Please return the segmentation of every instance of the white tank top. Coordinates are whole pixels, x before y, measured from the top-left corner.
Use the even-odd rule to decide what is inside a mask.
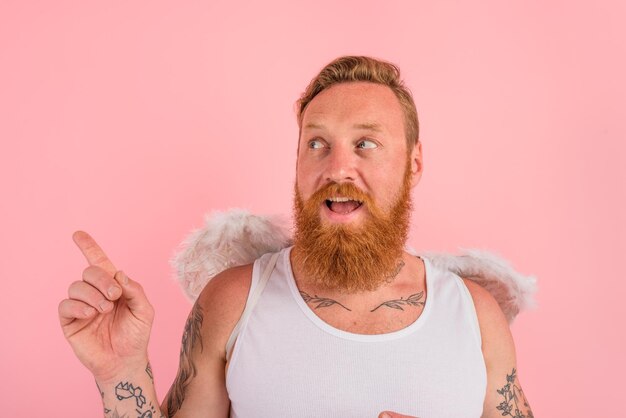
[[[481,337],[473,301],[461,278],[450,272],[437,269],[425,258],[427,297],[422,314],[409,326],[391,333],[372,335],[355,334],[334,328],[320,319],[303,300],[295,283],[289,258],[290,247],[280,252],[266,284],[257,300],[253,294],[272,255],[266,254],[254,262],[252,283],[245,312],[235,332],[239,332],[230,360],[226,378],[226,385],[231,403],[231,418],[265,417],[376,417],[383,409],[423,418],[444,418],[481,417],[486,389],[486,370],[481,350]]]

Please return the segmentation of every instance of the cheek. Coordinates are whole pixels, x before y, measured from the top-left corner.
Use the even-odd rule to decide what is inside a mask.
[[[386,173],[386,175],[377,176],[372,180],[376,182],[374,186],[378,194],[376,201],[377,201],[381,208],[387,210],[393,207],[397,202],[397,200],[403,189],[406,175],[406,166],[407,162],[404,158],[402,162],[398,162],[394,167],[386,167],[386,171],[379,171],[379,173]]]
[[[314,180],[311,176],[311,173],[300,163],[296,170],[296,187],[298,192],[303,200],[307,200],[314,191]]]
[[[324,170],[317,161],[312,158],[302,157],[297,160],[296,164],[296,179],[301,190],[315,184],[319,181],[320,173]]]

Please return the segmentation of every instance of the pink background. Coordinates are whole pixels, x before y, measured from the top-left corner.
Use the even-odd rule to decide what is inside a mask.
[[[208,1],[95,2],[3,0],[0,4],[0,176],[1,323],[0,390],[3,416],[98,416],[102,405],[90,374],[76,361],[58,326],[57,307],[70,283],[79,278],[85,263],[69,237],[76,228],[91,231],[117,265],[143,284],[157,311],[150,350],[159,396],[163,396],[174,378],[183,323],[190,307],[172,278],[168,261],[178,243],[210,210],[243,207],[262,214],[290,214],[297,133],[292,103],[321,66],[341,54],[367,54],[398,62],[415,96],[422,126],[426,171],[417,192],[411,244],[418,249],[456,251],[459,246],[492,249],[511,261],[516,268],[539,278],[538,310],[523,313],[513,326],[521,380],[537,417],[599,417],[620,414],[624,371],[624,273],[620,261],[625,251],[625,137],[626,12],[622,1],[386,1],[244,2]]]

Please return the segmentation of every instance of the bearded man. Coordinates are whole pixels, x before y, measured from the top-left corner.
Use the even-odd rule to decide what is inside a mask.
[[[274,254],[266,254],[251,264],[226,270],[209,282],[196,301],[185,327],[178,376],[159,409],[146,350],[154,312],[139,284],[116,269],[89,235],[79,232],[73,237],[90,263],[80,282],[73,283],[59,309],[62,328],[80,360],[92,371],[103,398],[105,416],[231,417],[362,417],[382,415],[428,417],[533,417],[516,374],[515,350],[507,322],[495,299],[481,286],[435,267],[426,259],[405,252],[411,205],[410,190],[419,183],[423,168],[415,105],[394,64],[366,57],[342,57],[328,64],[313,80],[298,102],[299,137],[294,205],[295,230],[294,245]]]

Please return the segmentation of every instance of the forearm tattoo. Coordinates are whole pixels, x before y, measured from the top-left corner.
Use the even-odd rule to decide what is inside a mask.
[[[100,387],[100,386],[97,382],[97,381],[95,382],[102,399],[104,402],[104,393]],[[103,406],[103,411],[105,415],[112,411],[105,406]]]
[[[507,384],[500,389],[497,389],[497,393],[505,399],[495,408],[501,412],[502,416],[510,416],[516,418],[534,418],[528,402],[520,385],[516,380],[516,370],[514,367],[511,374],[506,376]]]
[[[142,392],[142,387],[134,387],[133,384],[126,382],[120,382],[115,388],[115,394],[118,400],[130,399],[131,398],[135,399],[138,408],[142,408],[146,401],[146,400]]]
[[[152,401],[147,402],[141,387],[129,382],[119,382],[114,389],[115,397],[118,401],[126,403],[129,400],[134,400],[134,410],[137,415],[133,415],[132,418],[164,418],[158,406],[155,406]],[[110,418],[131,418],[127,413],[120,414],[116,407],[113,411],[105,405],[104,408],[104,416]],[[152,382],[152,373],[149,362],[146,367],[146,372]],[[96,382],[96,385],[104,401],[104,392]]]
[[[153,384],[154,382],[153,374],[150,363],[148,362],[146,366],[145,372],[146,372],[150,379]]]
[[[201,331],[203,320],[203,312],[199,302],[196,302],[187,320],[184,331],[181,346],[179,366],[178,372],[174,382],[167,396],[167,413],[171,418],[180,409],[184,401],[187,387],[197,374],[197,370],[192,355],[192,351],[195,347],[199,347],[202,353],[203,347]]]
[[[112,411],[111,418],[128,418],[128,415],[126,414],[120,415],[117,410]]]
[[[150,402],[148,410],[138,409],[134,409],[137,415],[133,415],[133,418],[165,418],[159,410]],[[110,416],[105,413],[105,417],[116,418],[132,418],[127,414],[120,414],[117,409],[116,409],[111,412]]]

